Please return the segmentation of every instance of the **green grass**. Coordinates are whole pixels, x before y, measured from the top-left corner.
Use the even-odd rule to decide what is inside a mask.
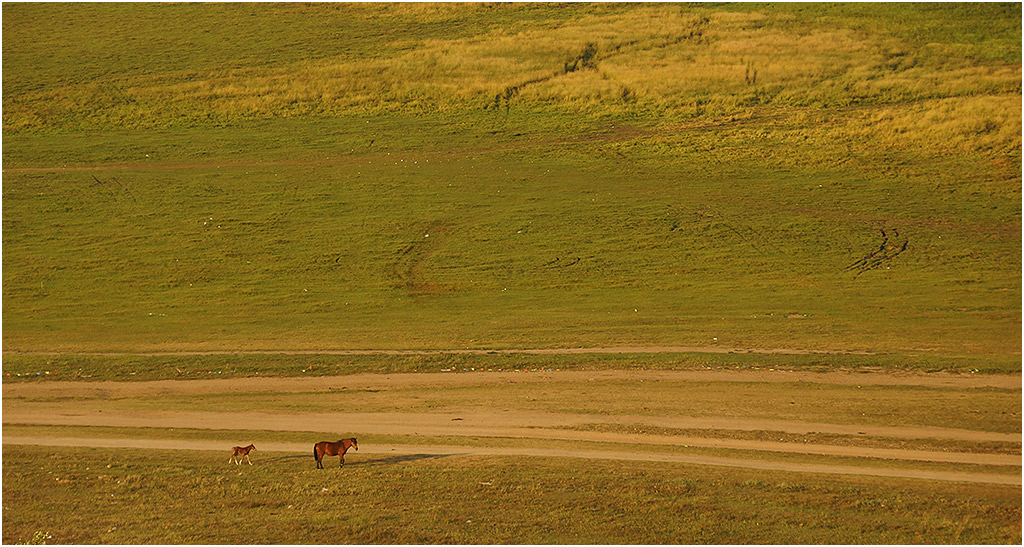
[[[832,477],[826,482],[788,473],[725,470],[640,462],[622,463],[563,459],[476,457],[361,457],[341,471],[311,469],[290,458],[268,458],[253,467],[228,466],[217,453],[196,452],[116,451],[96,449],[40,453],[39,447],[4,447],[4,543],[26,542],[40,531],[53,543],[497,543],[520,544],[553,543],[1020,543],[1020,489],[885,479]],[[72,498],[65,496],[69,488],[80,494]],[[55,508],[55,497],[66,501]]]
[[[887,351],[923,349],[999,356],[1019,350],[1019,275],[1011,267],[1019,261],[1018,201],[992,197],[960,200],[898,178],[863,184],[848,172],[801,169],[782,173],[751,164],[712,175],[696,173],[679,159],[641,174],[623,172],[622,161],[539,158],[518,150],[466,155],[394,151],[330,160],[328,164],[212,165],[175,169],[14,174],[5,188],[7,347],[22,350],[424,348],[631,345],[722,345]],[[879,247],[884,229],[910,250],[879,268],[860,275],[845,268]],[[936,218],[959,220],[935,226]]]
[[[636,5],[401,5],[136,5],[16,4],[4,11],[3,339],[5,351],[105,351],[392,348],[484,348],[673,345],[868,351],[898,355],[925,354],[924,362],[988,370],[1020,370],[1020,13],[1013,5],[716,6]],[[595,56],[575,70],[567,68],[589,47]]]

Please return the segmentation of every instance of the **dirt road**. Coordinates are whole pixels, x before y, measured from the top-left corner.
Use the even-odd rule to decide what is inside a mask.
[[[360,464],[360,455],[385,456],[437,456],[482,455],[560,457],[630,461],[651,461],[809,473],[876,476],[1020,486],[1022,476],[990,473],[974,473],[829,465],[728,458],[699,455],[645,453],[625,451],[574,450],[426,445],[386,445],[369,446],[363,443],[358,452],[353,452],[346,456],[346,467]],[[75,446],[177,450],[203,450],[227,454],[225,442],[135,439],[65,438],[5,436],[2,443],[48,446]],[[291,453],[307,455],[312,445],[308,443],[259,443],[258,451]]]
[[[452,387],[487,384],[600,382],[629,379],[740,382],[801,382],[866,385],[899,385],[1020,389],[1020,376],[898,375],[883,373],[745,371],[574,371],[523,373],[436,373],[318,377],[264,378],[130,382],[48,382],[8,384],[3,387],[3,424],[305,432],[342,431],[355,435],[432,436],[487,439],[487,446],[364,445],[363,454],[497,454],[643,460],[821,473],[856,474],[1021,485],[1021,455],[885,448],[678,435],[628,433],[594,430],[593,425],[769,432],[798,434],[819,433],[866,437],[1012,443],[1022,442],[1019,434],[936,427],[909,426],[905,427],[744,418],[562,413],[503,408],[470,412],[347,412],[343,410],[315,410],[296,412],[157,410],[104,405],[103,401],[122,401],[164,396],[321,391],[325,390]],[[937,462],[976,465],[1011,466],[1008,474],[889,468],[872,465],[837,465],[761,460],[773,453],[874,459],[895,462]],[[224,442],[190,440],[45,438],[18,434],[3,436],[3,444],[123,446],[222,451]],[[606,445],[602,450],[504,447],[502,439],[538,439],[589,443],[587,447]],[[690,448],[746,450],[751,457],[729,458],[677,451]],[[304,444],[261,443],[260,450],[305,453],[309,447]],[[89,405],[67,404],[76,400],[89,400]],[[665,447],[675,447],[677,452],[666,452]]]

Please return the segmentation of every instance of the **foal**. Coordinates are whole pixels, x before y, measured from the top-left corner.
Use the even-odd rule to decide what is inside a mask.
[[[249,452],[256,449],[253,444],[249,445],[245,447],[234,446],[232,450],[232,456],[228,463],[236,463],[236,465],[239,465],[243,457],[248,461],[249,465],[252,465],[251,460],[249,457]],[[237,456],[237,461],[234,460]]]

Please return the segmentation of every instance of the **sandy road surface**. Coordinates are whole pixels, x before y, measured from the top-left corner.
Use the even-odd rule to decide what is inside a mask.
[[[701,426],[707,430],[708,420],[689,418],[653,418],[649,416],[614,416],[534,413],[510,411],[484,412],[462,415],[442,413],[350,413],[171,412],[155,411],[110,412],[69,408],[65,406],[5,404],[4,424],[169,428],[184,429],[299,431],[341,431],[355,435],[361,434],[422,436],[483,437],[498,439],[535,439],[613,443],[618,445],[696,447],[898,460],[997,465],[1021,465],[1021,455],[969,453],[881,448],[686,436],[638,434],[563,429],[586,424],[657,424]],[[988,440],[1020,442],[1020,435],[979,432],[953,429],[840,426],[814,423],[759,420],[720,420],[715,423],[719,428],[807,433],[821,431],[869,435],[884,433],[889,437]]]
[[[921,438],[1020,443],[1022,435],[937,427],[848,425],[786,420],[669,416],[580,414],[505,409],[430,413],[316,411],[304,412],[225,412],[104,409],[102,405],[68,405],[67,398],[85,398],[92,402],[150,396],[258,392],[308,392],[351,389],[442,386],[447,387],[489,384],[582,382],[628,380],[672,380],[746,382],[807,382],[867,385],[913,385],[957,388],[972,387],[1021,388],[1021,376],[935,375],[848,372],[712,371],[588,371],[473,373],[363,374],[331,377],[249,378],[131,382],[45,382],[8,384],[3,387],[3,424],[60,425],[313,432],[340,431],[358,434],[470,437],[500,439],[537,439],[607,443],[608,450],[562,450],[543,448],[468,447],[401,445],[364,448],[363,453],[430,454],[487,454],[586,457],[626,460],[647,460],[793,471],[911,477],[1021,485],[1020,473],[1007,475],[774,462],[756,459],[756,452],[873,458],[895,461],[923,461],[1020,467],[1021,456],[880,448],[755,440],[622,433],[579,429],[593,424],[636,425],[681,429],[710,429],[781,432],[798,434],[819,433],[911,439]],[[7,435],[4,444],[72,444],[222,450],[224,442],[129,439],[51,439]],[[636,449],[647,446],[701,447],[753,451],[750,459],[713,457],[704,455],[655,453]],[[307,446],[262,443],[261,449],[306,452]]]

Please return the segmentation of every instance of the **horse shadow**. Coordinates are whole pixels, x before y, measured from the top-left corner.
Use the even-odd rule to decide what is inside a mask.
[[[439,459],[458,455],[460,454],[404,454],[380,458],[364,460],[359,460],[350,462],[346,462],[346,466],[373,466],[386,465],[424,460]]]
[[[346,460],[345,467],[356,466],[365,466],[370,467],[375,466],[396,464],[424,460],[439,459],[458,455],[460,454],[404,454],[381,458],[363,459],[357,459],[353,461]],[[273,457],[261,458],[261,462],[268,463],[296,460],[307,460],[315,461],[311,455],[286,455]],[[351,457],[352,453],[347,456]]]

